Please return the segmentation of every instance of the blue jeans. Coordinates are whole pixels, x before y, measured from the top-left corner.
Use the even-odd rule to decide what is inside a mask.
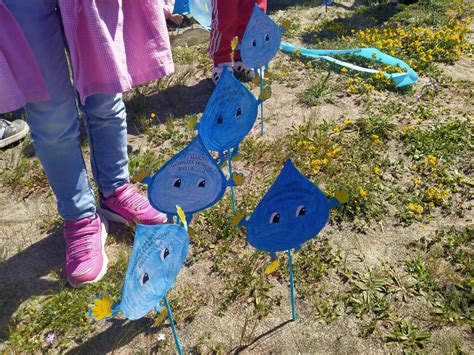
[[[76,97],[76,92],[72,86],[65,53],[67,45],[64,38],[57,0],[3,0],[7,7],[16,18],[24,33],[37,60],[46,83],[51,99],[43,102],[28,103],[25,107],[26,117],[31,130],[32,141],[58,202],[58,211],[65,220],[72,221],[95,214],[95,198],[89,183],[79,139],[80,129],[79,114]],[[79,105],[79,110],[83,112],[83,117],[89,140],[92,171],[96,183],[102,192],[108,193],[128,182],[127,132],[125,107],[120,94],[97,94],[88,97],[84,105]]]

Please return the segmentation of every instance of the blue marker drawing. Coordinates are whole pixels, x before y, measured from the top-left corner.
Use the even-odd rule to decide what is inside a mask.
[[[177,276],[185,261],[189,244],[188,232],[178,224],[161,224],[151,226],[147,225],[138,225],[136,232],[132,253],[128,266],[123,289],[121,301],[112,308],[116,311],[120,310],[128,319],[135,320],[141,318],[154,309],[160,313],[163,306],[161,302],[167,293],[173,286]]]
[[[330,209],[339,206],[339,202],[334,198],[328,199],[324,193],[314,184],[300,173],[294,166],[291,160],[287,160],[281,172],[274,183],[256,207],[249,220],[242,220],[239,225],[247,227],[247,241],[257,249],[268,252],[273,256],[277,252],[300,248],[302,244],[315,236],[321,231],[328,221]]]
[[[167,296],[168,291],[172,288],[177,277],[185,261],[189,245],[189,238],[187,228],[187,223],[183,221],[184,227],[177,224],[137,225],[132,253],[128,265],[120,302],[113,304],[108,293],[103,293],[100,298],[96,297],[88,307],[88,317],[95,320],[107,319],[114,316],[120,312],[127,318],[133,320],[140,319],[154,309],[163,316],[168,314],[178,352],[182,355],[182,349],[177,334]]]
[[[198,131],[206,148],[210,150],[218,152],[221,163],[225,161],[224,151],[232,149],[232,155],[236,156],[238,153],[239,144],[252,128],[256,120],[260,100],[257,100],[249,90],[233,76],[231,72],[224,70],[206,106],[200,122],[195,127]]]
[[[259,68],[268,64],[278,51],[281,43],[281,35],[284,30],[277,25],[265,12],[256,5],[255,6],[240,44],[237,48],[240,49],[242,61],[248,68]]]
[[[209,207],[218,202],[222,197],[225,192],[227,186],[235,186],[234,175],[228,181],[222,171],[204,145],[199,134],[188,146],[178,153],[164,165],[151,177],[146,177],[142,182],[148,184],[148,197],[151,203],[154,208],[167,214],[170,221],[176,214],[176,205],[180,206],[184,212],[189,222],[193,214]]]
[[[255,209],[249,220],[243,219],[238,224],[246,227],[246,236],[249,243],[257,249],[270,253],[273,263],[264,271],[269,274],[278,267],[279,263],[275,252],[288,251],[290,277],[290,298],[292,313],[292,321],[296,320],[296,311],[293,267],[291,249],[299,249],[302,244],[316,236],[324,227],[328,221],[330,209],[339,206],[340,202],[335,198],[328,199],[324,193],[314,184],[301,174],[295,167],[292,162],[288,159],[279,175],[269,190],[264,196]]]

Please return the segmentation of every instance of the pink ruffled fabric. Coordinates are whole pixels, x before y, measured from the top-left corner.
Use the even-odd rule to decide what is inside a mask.
[[[86,97],[95,93],[116,93],[125,91],[136,85],[155,80],[173,72],[174,68],[162,0],[59,0],[60,7],[66,36],[70,51],[73,70],[74,83],[83,104]]]
[[[1,0],[0,1],[0,113],[4,113],[16,110],[24,106],[28,102],[48,100],[48,93],[39,68],[26,40],[21,30],[16,21]]]

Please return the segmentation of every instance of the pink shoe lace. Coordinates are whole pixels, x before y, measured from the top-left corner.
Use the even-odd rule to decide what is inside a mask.
[[[69,283],[74,286],[85,283],[97,281],[105,274],[107,263],[107,259],[104,249],[104,245],[107,232],[99,216],[96,213],[94,216],[84,218],[74,222],[69,222],[64,225],[64,236],[66,243],[66,262],[65,269]]]
[[[101,203],[102,213],[110,220],[124,223],[129,222],[133,222],[141,224],[153,224],[164,223],[167,219],[166,215],[154,209],[151,205],[147,198],[143,196],[137,191],[133,185],[129,184],[125,184],[125,185],[115,190],[112,196],[106,198],[102,198]]]

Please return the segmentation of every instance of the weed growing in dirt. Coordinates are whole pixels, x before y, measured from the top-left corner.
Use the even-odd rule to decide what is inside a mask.
[[[46,339],[47,334],[54,333],[56,341],[55,345],[56,349],[67,348],[72,335],[82,336],[93,331],[95,327],[86,316],[88,300],[106,290],[115,300],[119,299],[127,264],[127,258],[123,253],[110,267],[106,278],[98,283],[89,285],[83,288],[77,289],[70,288],[62,275],[55,276],[61,284],[58,290],[52,290],[49,294],[29,299],[26,304],[22,305],[11,321],[8,344],[14,349],[21,349],[25,351],[35,351],[39,349],[46,349],[51,346]]]

